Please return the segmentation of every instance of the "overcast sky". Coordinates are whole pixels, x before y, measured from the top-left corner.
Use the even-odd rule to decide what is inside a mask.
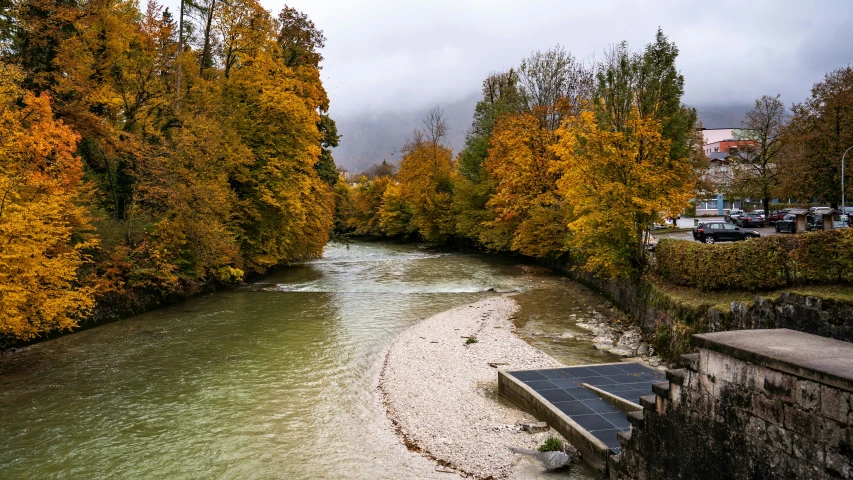
[[[634,51],[652,41],[659,25],[681,51],[677,63],[686,80],[685,102],[695,105],[747,103],[761,95],[781,93],[784,102],[802,101],[827,71],[853,63],[853,0],[772,0],[708,1],[509,0],[292,0],[286,3],[306,13],[327,36],[322,75],[331,99],[331,114],[339,123],[388,112],[414,111],[471,97],[488,73],[513,67],[533,51],[561,44],[579,59],[590,59],[611,44],[626,40]],[[285,2],[272,0],[260,0],[276,16]],[[166,4],[174,11],[178,0],[167,0]]]

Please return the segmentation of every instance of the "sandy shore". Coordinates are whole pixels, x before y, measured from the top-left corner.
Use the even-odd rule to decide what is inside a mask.
[[[387,407],[389,416],[407,445],[464,475],[499,479],[512,477],[521,457],[507,451],[508,446],[536,449],[554,431],[532,434],[518,431],[517,423],[536,419],[497,398],[497,369],[490,366],[490,362],[502,363],[499,369],[521,369],[559,366],[557,361],[515,336],[510,318],[518,307],[510,297],[497,296],[479,302],[450,310],[431,317],[403,332],[388,349],[380,377],[379,388]],[[478,342],[466,345],[467,336],[475,336]]]

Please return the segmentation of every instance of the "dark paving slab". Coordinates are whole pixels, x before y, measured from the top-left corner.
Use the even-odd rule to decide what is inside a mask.
[[[664,373],[636,363],[597,365],[511,372],[507,372],[527,385],[552,404],[553,408],[562,412],[601,441],[615,453],[619,453],[619,444],[615,433],[631,429],[626,414],[606,401],[601,399],[597,393],[580,385],[585,383],[639,405],[639,397],[652,394],[651,385],[665,380]]]

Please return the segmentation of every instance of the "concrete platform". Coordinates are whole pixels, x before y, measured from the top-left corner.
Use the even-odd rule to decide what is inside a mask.
[[[787,329],[763,329],[712,333],[693,335],[692,340],[694,346],[725,354],[743,361],[760,364],[770,368],[853,392],[853,343],[841,341]]]
[[[631,429],[626,413],[641,410],[640,397],[652,394],[652,384],[666,380],[664,373],[637,363],[613,363],[546,369],[499,372],[499,393],[539,419],[546,422],[577,448],[586,462],[601,472],[606,472],[608,455],[620,453],[620,448],[617,433]]]

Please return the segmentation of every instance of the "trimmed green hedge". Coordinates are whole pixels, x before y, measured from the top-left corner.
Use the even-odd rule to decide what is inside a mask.
[[[655,250],[655,271],[664,279],[679,285],[696,287],[703,290],[765,290],[813,284],[853,284],[853,229],[834,230],[785,236],[778,235],[727,244],[710,245],[691,241],[666,239],[659,242]]]

